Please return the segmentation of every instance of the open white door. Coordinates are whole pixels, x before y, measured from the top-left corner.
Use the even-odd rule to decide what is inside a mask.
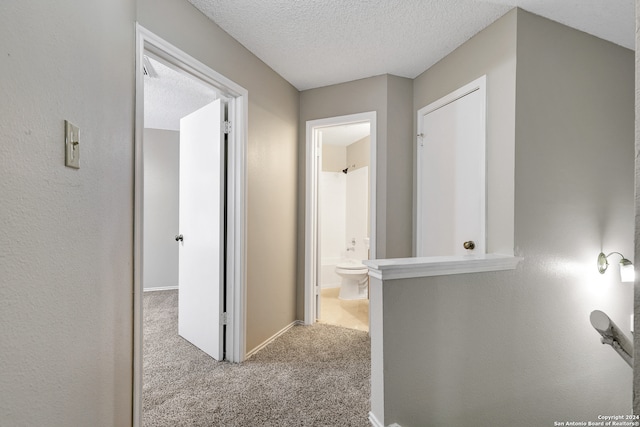
[[[180,174],[179,197],[179,231],[181,238],[179,242],[179,318],[178,331],[181,336],[217,360],[222,360],[224,355],[222,314],[224,301],[224,190],[225,186],[224,155],[224,106],[219,99],[180,120]]]

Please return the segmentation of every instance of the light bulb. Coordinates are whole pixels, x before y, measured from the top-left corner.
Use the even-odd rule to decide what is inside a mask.
[[[621,282],[626,283],[633,283],[635,280],[635,273],[633,264],[628,260],[623,258],[620,262],[620,272]]]

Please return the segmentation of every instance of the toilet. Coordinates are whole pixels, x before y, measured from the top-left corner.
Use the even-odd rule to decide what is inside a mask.
[[[368,296],[368,268],[361,263],[355,260],[350,260],[337,264],[335,271],[341,278],[341,284],[339,294],[339,299],[344,300],[349,300],[366,299]]]

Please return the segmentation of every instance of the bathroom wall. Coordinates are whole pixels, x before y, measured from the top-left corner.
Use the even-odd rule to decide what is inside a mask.
[[[349,170],[357,169],[370,165],[370,136],[366,136],[366,137],[354,142],[347,146],[346,153],[346,164],[350,166],[355,164],[355,168]]]
[[[340,286],[340,278],[335,272],[335,265],[347,258],[359,260],[368,259],[368,252],[364,239],[369,236],[369,147],[369,136],[345,146],[322,144],[322,170],[319,177],[321,256],[320,284],[324,288]],[[341,171],[345,166],[355,164],[357,165],[346,174]],[[347,251],[348,247],[356,250]],[[350,244],[355,239],[355,245]]]
[[[609,347],[603,345],[588,320],[591,310],[603,310],[629,335],[633,288],[620,282],[616,267],[601,276],[594,265],[600,250],[633,254],[633,117],[634,105],[633,52],[525,11],[513,11],[469,41],[437,65],[443,73],[429,83],[435,89],[450,84],[449,76],[465,73],[488,73],[490,87],[492,70],[505,73],[504,66],[515,63],[513,44],[517,42],[515,133],[515,253],[524,258],[515,271],[397,280],[383,285],[384,317],[384,355],[372,352],[372,366],[385,366],[378,372],[385,380],[384,396],[372,396],[372,408],[383,403],[384,422],[410,426],[429,424],[454,426],[553,425],[555,421],[596,421],[599,414],[631,414],[632,369]]]
[[[357,206],[370,206],[371,191],[370,186],[370,156],[371,146],[370,136],[367,136],[351,144],[347,148],[347,164],[352,165],[356,165],[354,170],[366,167],[367,169],[366,175],[360,172],[356,174],[351,175],[352,182],[351,187],[361,189],[362,192],[354,197],[361,197],[366,193],[366,200],[357,202]],[[359,228],[355,233],[361,237],[357,237],[357,243],[355,257],[357,259],[369,259],[370,250],[362,242],[365,237],[370,238],[370,222],[371,216],[368,209],[365,213],[358,214],[360,218],[366,217],[366,223],[363,230]],[[359,222],[355,222],[358,228],[362,226]]]
[[[342,146],[326,144],[323,144],[322,149],[322,171],[331,172],[340,172],[346,167],[347,163],[347,150]]]
[[[174,238],[179,230],[178,222],[179,202],[179,168],[180,132],[146,128],[144,132],[143,160],[144,164],[144,191],[143,272],[143,286],[145,290],[178,286],[178,245]]]
[[[352,247],[353,251],[346,253],[347,258],[354,259],[359,261],[368,259],[368,250],[364,239],[370,236],[368,228],[369,220],[369,167],[365,166],[349,172],[346,176],[346,212],[345,217],[346,221],[345,238],[347,247]]]
[[[321,260],[320,283],[322,288],[336,287],[340,286],[340,279],[335,270],[335,266],[345,257],[346,241],[347,185],[347,175],[341,172],[322,170],[319,179],[320,217],[319,221],[321,241]],[[339,147],[343,153],[347,151],[343,147]]]
[[[131,424],[132,402],[132,316],[133,298],[132,243],[133,229],[134,37],[135,3],[129,0],[61,0],[53,2],[23,0],[0,2],[0,118],[0,325],[0,423],[4,426],[126,426]],[[80,170],[64,167],[64,119],[80,127]]]
[[[298,252],[296,230],[298,190],[298,133],[299,93],[295,88],[185,0],[137,0],[137,17],[141,25],[178,47],[205,64],[248,90],[249,106],[247,164],[247,252],[246,256],[247,274],[247,287],[246,350],[250,351],[299,318],[296,314],[296,257]]]

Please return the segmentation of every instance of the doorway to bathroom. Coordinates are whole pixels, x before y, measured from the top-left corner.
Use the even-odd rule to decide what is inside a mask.
[[[305,281],[305,325],[320,322],[356,329],[368,331],[369,325],[368,294],[368,271],[361,261],[375,258],[376,112],[357,114],[310,121],[307,122],[307,159]]]

